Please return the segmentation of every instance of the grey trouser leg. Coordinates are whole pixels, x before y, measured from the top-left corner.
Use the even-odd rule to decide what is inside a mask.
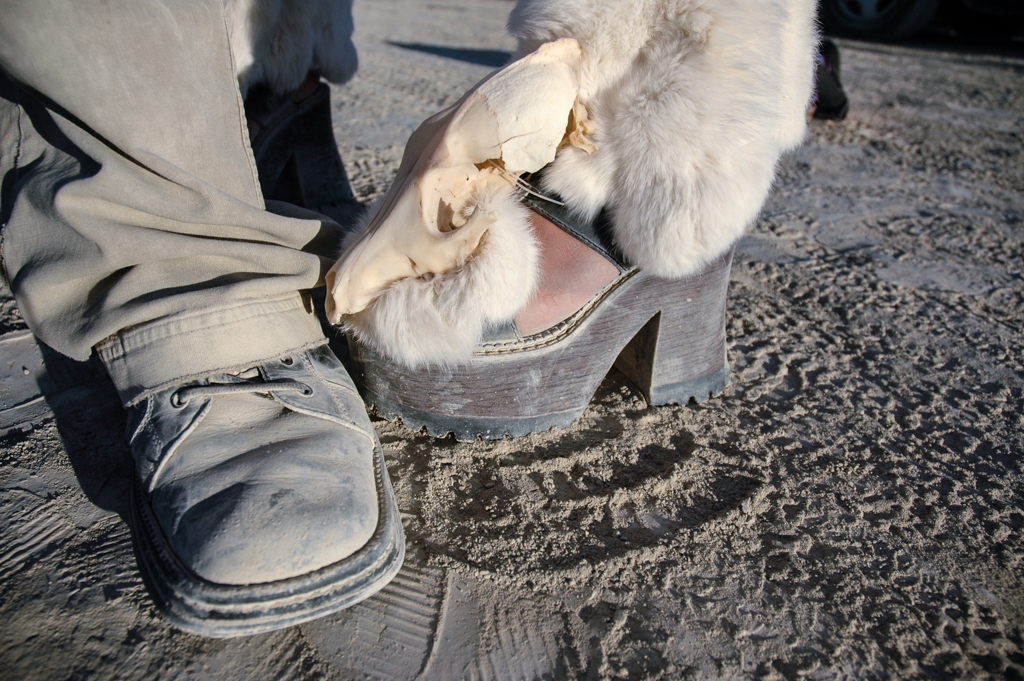
[[[325,342],[318,324],[301,292],[318,284],[325,257],[338,241],[338,226],[326,220],[289,218],[267,212],[262,199],[229,47],[221,0],[0,0],[0,74],[0,217],[4,271],[29,326],[42,341],[75,359],[86,359],[95,347],[126,404],[181,380],[246,367]]]

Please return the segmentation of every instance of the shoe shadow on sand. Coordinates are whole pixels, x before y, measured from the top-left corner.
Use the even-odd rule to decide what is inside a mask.
[[[71,466],[82,490],[90,502],[102,509],[115,512],[127,523],[133,466],[125,434],[126,415],[115,389],[97,358],[84,362],[77,362],[38,342],[46,372],[39,380],[40,391],[53,414],[55,424]]]

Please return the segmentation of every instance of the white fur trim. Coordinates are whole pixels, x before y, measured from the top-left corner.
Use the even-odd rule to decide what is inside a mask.
[[[563,149],[546,174],[545,188],[560,194],[572,208],[591,218],[605,205],[613,212],[615,241],[632,263],[661,276],[678,277],[693,273],[729,248],[755,218],[769,193],[779,155],[802,142],[812,85],[814,51],[817,43],[814,0],[520,0],[509,18],[509,31],[519,39],[519,53],[531,52],[538,44],[564,37],[577,38],[583,49],[580,97],[594,122],[597,151],[589,155],[572,147]]]
[[[277,94],[284,94],[298,87],[310,71],[318,72],[329,81],[339,84],[348,80],[355,74],[358,63],[355,47],[351,38],[353,30],[352,0],[224,0],[229,38],[241,90],[244,96],[252,85],[264,84]]]
[[[526,304],[536,288],[539,272],[539,248],[530,225],[528,211],[509,190],[490,190],[475,202],[475,210],[493,215],[495,220],[484,236],[478,249],[463,263],[440,276],[401,279],[388,287],[364,310],[343,320],[346,331],[384,355],[409,366],[430,365],[454,365],[469,359],[487,324],[508,320]]]

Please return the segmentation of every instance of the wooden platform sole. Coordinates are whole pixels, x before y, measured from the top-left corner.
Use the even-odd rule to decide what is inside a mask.
[[[431,435],[442,437],[452,432],[458,440],[497,439],[505,435],[518,436],[571,424],[580,417],[612,365],[624,373],[651,405],[702,401],[721,392],[728,383],[729,373],[725,352],[726,299],[732,256],[731,251],[694,276],[677,280],[660,279],[634,269],[623,273],[589,304],[567,320],[544,332],[515,342],[481,345],[471,362],[454,366],[410,369],[381,356],[353,339],[349,340],[355,380],[365,399],[384,418],[399,418],[411,429],[426,428]]]

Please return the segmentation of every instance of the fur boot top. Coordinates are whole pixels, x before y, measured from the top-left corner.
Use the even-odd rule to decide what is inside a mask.
[[[596,152],[565,147],[546,174],[546,189],[560,194],[572,208],[591,218],[606,206],[612,211],[616,244],[635,265],[664,277],[679,277],[695,272],[727,250],[755,218],[769,193],[779,155],[802,141],[812,89],[816,40],[814,0],[634,0],[626,3],[603,0],[520,0],[510,15],[508,29],[519,41],[519,53],[528,53],[542,43],[565,37],[577,38],[582,48],[580,100],[591,116]]]

